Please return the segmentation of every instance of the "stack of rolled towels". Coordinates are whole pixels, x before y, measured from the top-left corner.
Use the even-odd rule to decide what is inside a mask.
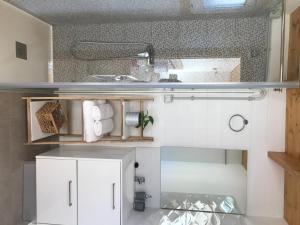
[[[114,115],[113,107],[108,103],[104,100],[90,101],[92,100],[85,100],[83,103],[83,111],[84,133],[84,140],[87,142],[95,142],[101,139],[104,135],[109,133],[113,131],[114,127],[113,119],[112,118]]]

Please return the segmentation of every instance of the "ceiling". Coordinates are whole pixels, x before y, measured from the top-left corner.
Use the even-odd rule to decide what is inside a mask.
[[[204,3],[209,0],[4,0],[15,6],[51,24],[74,23],[100,23],[119,22],[142,21],[164,20],[177,19],[190,19],[199,18],[200,16],[219,15],[232,15],[237,14],[241,15],[252,14],[265,13],[274,8],[275,5],[282,0],[246,0],[246,4],[242,7],[230,8],[232,7],[220,8],[218,7],[206,8]]]
[[[286,9],[288,14],[292,13],[295,9],[296,11],[296,8],[300,6],[300,0],[287,0],[287,9]]]

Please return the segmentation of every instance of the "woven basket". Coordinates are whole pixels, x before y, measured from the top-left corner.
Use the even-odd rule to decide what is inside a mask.
[[[48,102],[40,108],[36,113],[36,116],[40,126],[41,130],[45,133],[51,133],[58,134],[59,130],[62,126],[67,120],[67,118],[62,106],[59,102]]]

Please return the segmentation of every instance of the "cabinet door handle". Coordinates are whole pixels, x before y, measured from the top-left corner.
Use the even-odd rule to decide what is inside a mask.
[[[115,210],[115,183],[113,183],[112,186],[112,209]]]
[[[69,203],[68,204],[70,208],[72,205],[72,181],[69,181],[69,187],[68,185],[69,189]]]

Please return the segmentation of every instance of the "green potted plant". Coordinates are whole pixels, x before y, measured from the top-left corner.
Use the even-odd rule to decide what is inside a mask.
[[[143,131],[144,130],[146,126],[150,123],[153,125],[154,124],[154,120],[153,117],[148,114],[148,110],[147,113],[143,112],[140,112],[139,115],[139,124],[135,127],[137,128],[142,127]]]

